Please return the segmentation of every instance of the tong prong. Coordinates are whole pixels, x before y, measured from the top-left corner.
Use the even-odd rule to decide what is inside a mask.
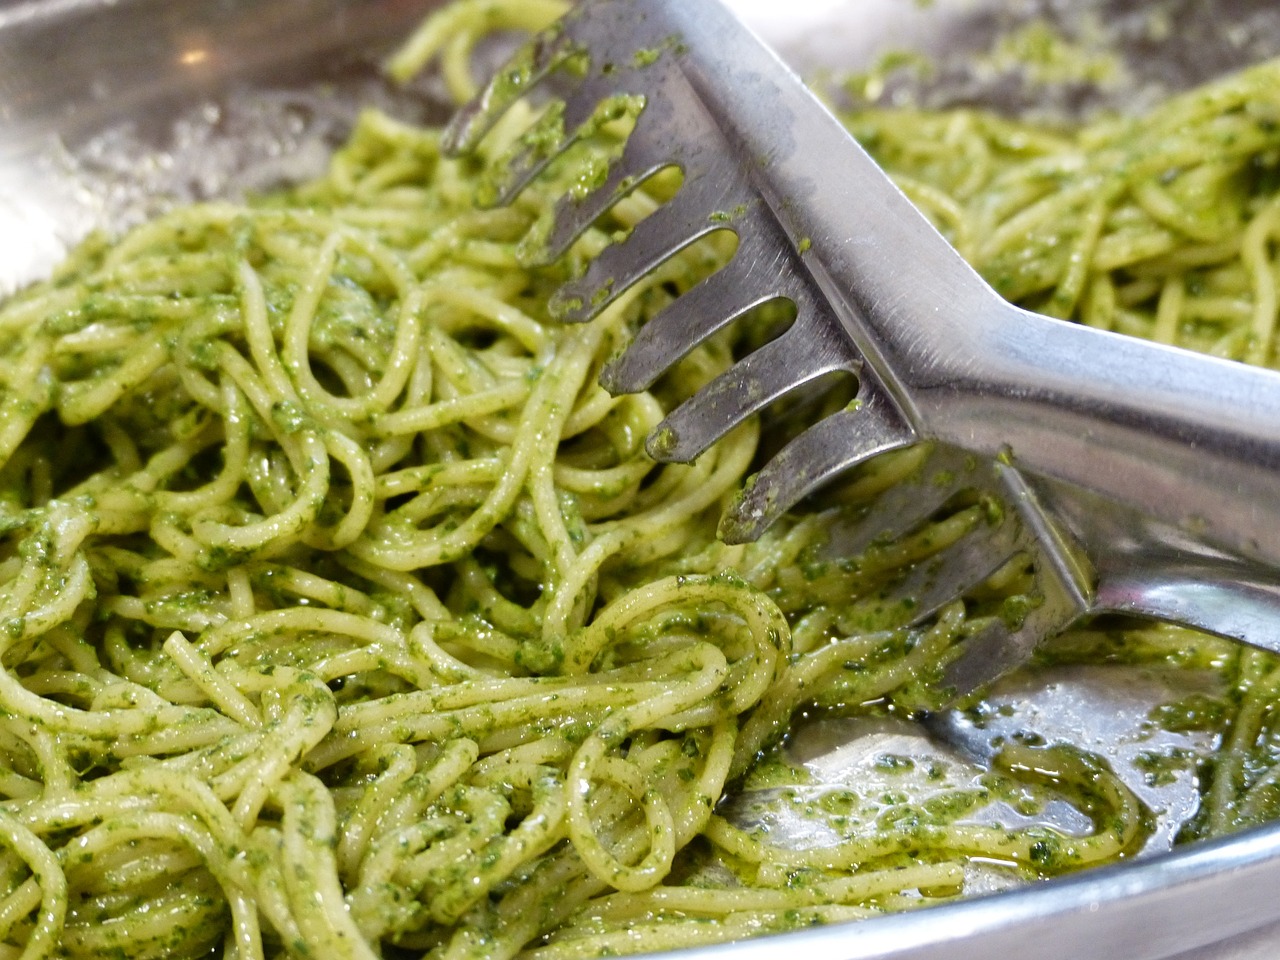
[[[513,200],[556,159],[574,145],[592,136],[601,126],[629,115],[637,117],[644,111],[645,99],[642,95],[620,94],[608,95],[608,88],[601,83],[584,82],[578,93],[568,99],[554,101],[534,123],[495,164],[486,179],[478,199],[480,205],[486,207],[506,205]]]
[[[979,492],[994,486],[990,464],[959,449],[945,446],[936,446],[911,474],[876,496],[873,507],[854,522],[841,523],[833,535],[833,547],[842,554],[852,556],[860,554],[876,542],[893,542],[920,527],[966,490]]]
[[[575,56],[584,56],[584,48],[575,42],[569,32],[570,21],[562,20],[535,35],[525,44],[493,75],[480,93],[455,114],[445,129],[442,140],[442,149],[446,155],[456,155],[473,151],[504,114],[552,72]]]
[[[788,270],[786,258],[779,257],[771,235],[749,232],[741,235],[739,246],[729,263],[676,298],[640,328],[624,353],[609,363],[601,373],[601,384],[612,393],[628,393],[646,390],[667,370],[708,338],[756,308],[772,301],[784,299],[793,302],[803,295]],[[766,270],[772,270],[772,276],[765,277]]]
[[[595,317],[625,291],[677,253],[700,239],[725,228],[725,224],[704,212],[708,206],[700,195],[683,199],[679,193],[674,200],[661,206],[635,226],[627,237],[604,248],[591,262],[583,274],[560,288],[549,303],[552,313],[560,319],[571,322],[584,322]]]
[[[850,349],[846,340],[824,322],[814,322],[803,312],[790,329],[736,363],[678,407],[658,427],[645,446],[649,454],[657,460],[676,462],[691,462],[713,443],[749,417],[799,387],[841,370],[855,374],[861,371],[861,361]]]
[[[880,454],[912,445],[919,439],[892,405],[882,400],[871,380],[863,379],[857,401],[845,409],[820,420],[786,445],[751,478],[721,519],[718,536],[730,544],[753,542],[766,529],[805,497],[841,473]],[[850,556],[862,551],[841,551],[841,555]]]
[[[676,196],[667,202],[689,202],[696,183],[710,175],[711,191],[723,191],[726,185],[741,179],[733,159],[717,144],[706,139],[703,118],[687,87],[655,66],[655,74],[639,77],[634,92],[645,97],[645,106],[636,119],[636,126],[618,154],[611,158],[604,179],[585,188],[581,183],[558,201],[542,257],[550,260],[566,251],[573,241],[612,206],[660,170],[670,167],[680,170],[683,181]],[[701,200],[704,214],[711,218],[716,210],[716,196]]]
[[[1097,576],[1081,546],[1044,509],[1039,496],[1023,476],[1011,466],[998,462],[992,464],[993,481],[1007,515],[1003,523],[1012,524],[1022,549],[1029,557],[1035,574],[1035,594],[1030,599],[1033,605],[1018,617],[996,618],[965,640],[959,656],[945,667],[943,682],[961,696],[985,686],[1014,667],[1029,660],[1039,642],[1060,632],[1098,610],[1096,603]]]
[[[732,269],[731,265],[696,286],[675,300],[641,327],[625,351],[606,365],[600,376],[600,384],[613,395],[647,390],[659,377],[703,341],[757,307],[776,299],[771,295],[740,286],[740,271]],[[734,304],[734,297],[744,292],[749,296]]]
[[[563,255],[585,231],[619,201],[659,171],[675,165],[668,151],[654,149],[654,144],[646,137],[630,137],[619,156],[613,158],[602,181],[592,189],[573,190],[561,196],[554,207],[549,228],[537,248],[529,252],[528,259],[536,265],[550,264]],[[647,104],[645,110],[653,109],[652,105]]]
[[[942,686],[956,692],[961,698],[971,692],[985,687],[1008,671],[1011,667],[1028,661],[1040,640],[1061,630],[1070,623],[1070,617],[1055,625],[1052,630],[1045,632],[1041,622],[1057,618],[1042,617],[1028,618],[1015,627],[998,617],[991,617],[963,640],[957,656],[945,665]]]
[[[912,624],[918,623],[934,615],[945,606],[975,589],[1020,553],[1025,552],[1025,545],[1018,535],[1019,523],[1007,517],[995,522],[982,518],[954,542],[914,565],[909,572],[881,595],[882,602],[891,605],[911,603],[913,611]]]

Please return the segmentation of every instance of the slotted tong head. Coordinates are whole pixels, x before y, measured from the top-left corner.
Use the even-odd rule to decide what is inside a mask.
[[[595,129],[601,109],[642,106],[626,145],[597,187],[560,198],[545,248],[547,259],[558,257],[604,212],[650,175],[674,165],[683,172],[680,190],[560,291],[552,307],[567,321],[587,321],[677,251],[717,229],[733,229],[739,244],[731,262],[652,318],[601,380],[613,392],[642,391],[699,342],[759,305],[781,298],[796,305],[795,324],[671,412],[648,443],[659,460],[690,461],[741,421],[798,388],[841,370],[858,377],[857,401],[811,426],[763,466],[724,521],[726,539],[750,540],[799,500],[838,473],[884,452],[931,439],[940,449],[916,483],[891,492],[853,539],[904,534],[964,486],[998,495],[1005,509],[987,535],[937,559],[919,619],[1021,550],[1034,558],[1044,602],[1021,622],[998,622],[971,639],[947,679],[964,692],[1023,660],[1035,642],[1089,613],[1114,610],[1179,622],[1280,651],[1280,374],[1039,316],[1006,303],[971,269],[783,63],[716,0],[587,0],[525,47],[454,120],[445,139],[454,154],[471,151],[512,103],[549,78],[559,96],[550,119],[517,143],[495,174],[494,204],[506,204],[575,140]]]

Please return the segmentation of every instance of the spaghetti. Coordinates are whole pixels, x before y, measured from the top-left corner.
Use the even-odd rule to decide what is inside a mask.
[[[472,203],[483,174],[440,155],[438,132],[368,112],[321,179],[251,203],[181,207],[113,241],[90,238],[51,279],[12,298],[0,312],[0,957],[578,957],[716,941],[924,903],[961,893],[966,857],[995,858],[1032,877],[1114,859],[1142,841],[1143,811],[1112,773],[1071,749],[1011,745],[997,761],[1005,775],[1073,799],[1095,827],[1087,837],[977,825],[950,808],[920,808],[818,850],[789,851],[715,814],[720,799],[782,735],[795,709],[877,703],[908,709],[981,611],[956,602],[924,629],[905,629],[873,601],[883,584],[967,530],[963,517],[852,561],[823,557],[827,516],[791,516],[755,545],[728,547],[714,539],[718,514],[753,462],[759,427],[745,425],[693,465],[655,465],[640,446],[673,397],[693,392],[733,362],[729,339],[703,345],[651,393],[612,398],[595,384],[602,365],[643,321],[717,262],[715,246],[684,252],[584,327],[558,327],[545,305],[572,266],[527,267],[518,246],[563,182],[532,189],[513,208],[483,212]],[[1258,165],[1280,138],[1209,161],[1191,181],[1157,179],[1100,212],[1061,181],[1087,163],[1059,137],[1010,138],[1002,121],[959,115],[929,121],[1009,157],[961,195],[939,168],[917,163],[913,190],[997,273],[1020,242],[1043,256],[1019,261],[1011,293],[1080,309],[1116,328],[1184,332],[1259,353],[1273,218]],[[406,75],[437,53],[456,96],[470,95],[469,50],[490,29],[547,20],[558,3],[457,3],[427,23],[393,66]],[[1275,777],[1243,762],[1216,780],[1215,829],[1262,809]],[[1219,126],[1251,122],[1262,73],[1199,96]],[[1028,216],[988,231],[1017,207],[1052,225],[1086,210],[1071,245],[1093,268],[1028,235]],[[891,160],[919,158],[892,116],[865,114],[854,125]],[[1240,654],[1241,684],[1265,698],[1280,674],[1259,654]],[[1267,706],[1244,705],[1231,735],[1244,743],[1269,720]],[[656,201],[640,191],[612,211],[616,229],[636,222]],[[1210,187],[1227,191],[1234,215],[1201,198]],[[608,240],[597,230],[573,254],[588,257]],[[885,471],[858,481],[865,489],[893,481]]]

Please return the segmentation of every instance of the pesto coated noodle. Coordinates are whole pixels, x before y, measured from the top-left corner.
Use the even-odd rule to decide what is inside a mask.
[[[716,813],[719,800],[779,741],[796,709],[912,712],[953,647],[1006,597],[1030,587],[1021,569],[911,631],[875,595],[904,569],[972,529],[980,509],[961,510],[921,536],[843,561],[822,554],[829,514],[793,515],[754,545],[727,547],[714,538],[720,510],[752,466],[760,428],[747,424],[692,465],[655,465],[641,446],[666,409],[732,363],[731,339],[703,345],[649,393],[613,398],[595,384],[601,366],[645,319],[721,260],[717,242],[689,249],[587,326],[559,327],[545,304],[573,268],[609,240],[602,227],[554,267],[526,267],[519,245],[569,177],[530,189],[512,209],[479,210],[472,201],[484,175],[439,153],[439,134],[369,111],[321,179],[251,203],[185,206],[112,240],[90,238],[54,276],[0,306],[0,957],[587,957],[718,941],[918,905],[962,894],[968,857],[997,861],[1030,878],[1116,859],[1142,843],[1145,816],[1133,794],[1096,760],[1067,747],[1010,746],[996,759],[999,777],[1068,799],[1095,825],[1086,836],[982,825],[961,815],[986,799],[975,789],[946,806],[912,807],[816,849],[788,850]],[[1057,314],[1263,363],[1274,359],[1280,67],[1269,65],[1171,102],[1146,120],[1104,122],[1070,135],[972,113],[914,116],[863,111],[852,126],[1005,294]],[[1279,774],[1267,751],[1280,672],[1273,659],[1153,627],[1131,632],[1131,656],[1211,659],[1240,693],[1212,717],[1226,744],[1197,831],[1217,833],[1273,815]],[[438,55],[455,97],[471,93],[470,45],[488,30],[546,23],[558,2],[456,3],[427,23],[392,64],[404,76]],[[614,230],[644,217],[665,187],[660,180],[613,210]],[[832,510],[893,482],[901,460],[858,477]]]

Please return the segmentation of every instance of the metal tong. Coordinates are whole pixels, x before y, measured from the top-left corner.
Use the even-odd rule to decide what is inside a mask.
[[[597,127],[602,108],[642,105],[625,147],[596,188],[561,198],[544,251],[548,260],[561,255],[601,214],[652,174],[675,165],[684,175],[679,192],[560,291],[552,307],[567,321],[587,321],[678,250],[718,229],[733,229],[740,243],[731,261],[649,322],[601,380],[613,392],[641,391],[705,338],[762,304],[781,298],[796,305],[796,323],[671,412],[648,442],[658,460],[690,461],[740,422],[787,394],[837,371],[857,376],[857,401],[808,428],[763,467],[725,519],[721,534],[733,541],[751,540],[802,498],[841,472],[885,452],[931,439],[941,451],[924,471],[1001,498],[1005,520],[987,535],[935,560],[922,619],[1019,551],[1033,557],[1042,601],[1022,622],[994,622],[969,640],[946,678],[965,693],[1025,660],[1037,641],[1092,613],[1114,610],[1175,621],[1276,651],[1280,643],[1280,374],[1039,316],[1004,302],[962,259],[783,63],[716,0],[587,0],[525,47],[454,120],[446,136],[447,151],[470,152],[508,107],[550,76],[557,85],[556,127],[540,126],[515,146],[495,175],[494,205],[508,203],[558,155]],[[936,482],[905,487],[871,510],[855,541],[898,536],[929,517],[959,487]]]

